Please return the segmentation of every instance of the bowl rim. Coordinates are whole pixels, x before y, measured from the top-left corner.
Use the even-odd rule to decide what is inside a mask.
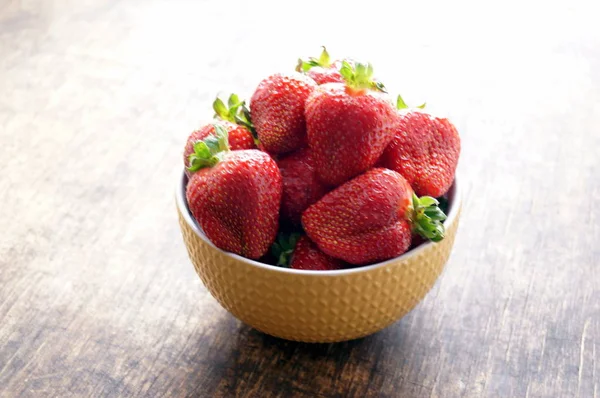
[[[315,275],[332,277],[370,271],[376,269],[395,263],[400,260],[404,260],[417,255],[434,245],[439,244],[431,241],[422,244],[416,248],[408,251],[397,257],[378,263],[339,270],[300,270],[272,265],[246,258],[240,255],[222,250],[215,246],[206,236],[192,217],[188,207],[185,193],[187,181],[187,177],[184,170],[180,176],[176,185],[176,204],[184,220],[197,236],[214,249],[218,251],[223,255],[250,265],[256,267],[275,272],[300,275]],[[443,225],[447,227],[455,222],[461,205],[462,197],[462,193],[457,182],[456,175],[449,192],[449,214]]]

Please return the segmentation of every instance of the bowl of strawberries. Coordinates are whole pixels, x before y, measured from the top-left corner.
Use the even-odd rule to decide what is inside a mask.
[[[306,342],[337,342],[366,336],[389,326],[414,308],[434,285],[450,254],[458,226],[461,196],[455,173],[460,152],[460,138],[451,121],[431,115],[420,107],[409,108],[399,95],[394,103],[381,82],[373,78],[372,65],[349,60],[331,62],[325,48],[320,57],[299,62],[295,72],[272,75],[260,82],[248,105],[234,94],[225,101],[217,98],[213,104],[216,119],[190,134],[184,149],[184,170],[177,185],[176,200],[182,234],[191,260],[204,285],[225,309],[248,325],[275,337]]]

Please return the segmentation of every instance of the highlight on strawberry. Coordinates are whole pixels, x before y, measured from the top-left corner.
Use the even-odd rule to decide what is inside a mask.
[[[324,46],[319,57],[299,60],[295,71],[274,74],[261,81],[252,95],[249,106],[234,93],[225,100],[217,97],[213,103],[214,120],[195,131],[188,137],[184,150],[184,169],[188,177],[186,196],[189,211],[208,239],[220,249],[273,265],[298,270],[331,271],[381,262],[401,255],[427,241],[438,242],[444,239],[449,190],[453,184],[460,154],[460,138],[456,127],[447,119],[432,115],[425,110],[425,104],[410,107],[400,95],[393,102],[382,82],[374,78],[374,67],[369,63],[351,61],[347,58],[333,61]]]

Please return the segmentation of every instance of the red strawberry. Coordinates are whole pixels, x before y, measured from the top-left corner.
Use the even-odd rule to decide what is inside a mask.
[[[395,132],[395,136],[384,152],[378,164],[396,171],[404,176],[418,195],[426,195],[437,197],[444,195],[449,189],[453,182],[460,152],[460,137],[455,127],[447,119],[437,118],[418,110],[402,110],[399,115],[399,124]],[[399,109],[407,109],[406,105],[399,95],[398,104]]]
[[[329,256],[323,253],[307,236],[303,236],[299,233],[290,233],[280,232],[277,240],[273,244],[271,248],[271,254],[275,260],[276,265],[295,269],[318,270],[329,270],[342,269],[345,264],[340,260]]]
[[[302,223],[307,234],[318,246],[326,254],[353,264],[361,265],[389,259],[404,253],[411,245],[411,230],[436,242],[444,238],[444,229],[442,222],[446,217],[437,206],[437,201],[430,197],[417,198],[408,183],[399,173],[383,168],[374,168],[335,189],[305,211],[302,217]]]
[[[306,236],[302,236],[297,242],[290,261],[290,267],[294,269],[315,270],[337,270],[343,268],[343,262],[325,254]]]
[[[313,158],[309,149],[307,148],[293,153],[277,161],[279,167],[282,175],[283,183],[283,193],[280,213],[283,220],[289,221],[293,224],[300,224],[302,212],[309,206],[317,201],[328,191],[327,186],[317,178],[314,166]]]
[[[248,130],[245,128],[226,121],[218,121],[217,123],[228,131],[230,143],[229,144],[231,150],[236,150],[251,149],[255,148],[254,140]],[[193,132],[189,137],[186,143],[183,156],[184,158],[184,163],[188,177],[192,174],[188,169],[190,165],[189,158],[194,152],[194,144],[205,139],[209,136],[215,136],[215,131],[214,124],[208,124]]]
[[[357,62],[354,67],[344,60],[341,72],[347,84],[333,83],[319,86],[308,99],[306,106],[306,118],[309,148],[312,150],[318,175],[327,184],[338,185],[367,170],[373,166],[393,137],[397,121],[396,111],[389,101],[379,92],[384,90],[383,85],[372,80],[373,69],[370,64],[366,65]]]
[[[251,131],[252,126],[248,117],[248,111],[245,106],[243,101],[240,101],[237,95],[231,94],[228,100],[228,107],[218,97],[213,103],[213,108],[215,111],[215,117],[221,119],[218,124],[222,126],[228,131],[230,150],[235,150],[252,149],[256,147],[254,138]],[[194,153],[194,144],[205,139],[210,135],[215,135],[214,124],[208,124],[193,132],[188,138],[184,151],[184,163],[188,177],[192,174],[188,170],[189,164],[189,156]]]
[[[329,55],[325,47],[322,47],[323,51],[318,59],[312,57],[307,61],[299,60],[295,71],[302,72],[314,80],[317,84],[321,85],[327,83],[331,83],[336,82],[341,84],[344,80],[339,70],[341,65],[338,61],[332,63]]]
[[[266,253],[275,238],[278,227],[278,216],[282,190],[281,174],[274,160],[267,154],[258,150],[249,150],[229,151],[227,140],[227,131],[218,124],[214,126],[218,136],[210,136],[194,145],[195,153],[190,157],[192,176],[187,185],[186,195],[190,211],[210,241],[221,249],[239,254],[256,260]]]
[[[257,88],[251,99],[251,117],[259,139],[266,150],[270,153],[281,154],[293,151],[306,146],[306,124],[304,114],[304,105],[308,97],[315,88],[317,84],[308,77],[298,73],[287,75],[276,74],[262,81]]]

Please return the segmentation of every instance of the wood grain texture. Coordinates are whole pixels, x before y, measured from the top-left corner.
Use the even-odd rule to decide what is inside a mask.
[[[521,397],[600,397],[600,54],[597,5],[592,1],[560,2],[504,2],[494,6],[465,1],[397,4],[395,9],[386,2],[369,2],[374,18],[363,16],[353,6],[307,0],[300,5],[271,7],[267,1],[193,2],[89,0],[81,1],[4,0],[0,8],[0,397],[102,396]],[[380,333],[360,340],[332,345],[308,345],[277,340],[247,328],[219,307],[200,283],[186,255],[178,227],[173,197],[185,136],[204,119],[211,117],[210,103],[216,94],[235,91],[248,97],[260,79],[275,71],[292,69],[299,55],[315,54],[324,43],[332,54],[370,59],[389,90],[416,104],[426,100],[431,110],[448,114],[458,125],[464,143],[459,171],[468,187],[456,247],[442,278],[423,302],[404,319]],[[321,28],[306,28],[319,15]]]

